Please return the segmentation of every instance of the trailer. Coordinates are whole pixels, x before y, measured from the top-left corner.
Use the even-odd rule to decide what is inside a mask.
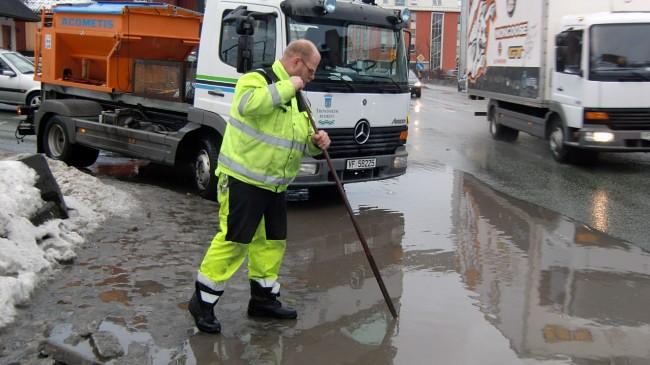
[[[242,73],[269,65],[281,56],[288,43],[295,39],[307,38],[318,46],[323,60],[305,91],[318,126],[328,132],[332,141],[329,152],[340,179],[345,183],[379,180],[401,175],[406,172],[409,98],[403,29],[408,19],[408,12],[383,9],[373,4],[312,0],[276,0],[259,3],[235,0],[207,0],[205,15],[163,3],[127,2],[94,2],[72,5],[58,5],[42,14],[35,55],[36,79],[42,82],[42,103],[34,116],[31,131],[37,135],[38,151],[76,166],[87,166],[95,162],[101,149],[165,165],[189,167],[198,193],[207,198],[216,199],[216,169],[221,139],[227,126],[235,85]],[[335,185],[323,157],[305,157],[292,187],[304,187]]]
[[[620,0],[598,1],[580,0],[569,2],[558,0],[469,0],[467,13],[463,13],[463,21],[468,32],[464,45],[468,94],[473,98],[488,98],[487,117],[492,138],[508,141],[516,140],[520,131],[548,140],[548,145],[554,159],[560,162],[577,162],[586,157],[591,160],[600,152],[650,152],[650,100],[646,96],[650,91],[650,41],[638,35],[650,32],[650,3],[643,0]]]

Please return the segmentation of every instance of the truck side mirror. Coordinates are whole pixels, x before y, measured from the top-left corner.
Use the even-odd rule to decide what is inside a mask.
[[[253,56],[252,48],[253,44],[253,37],[250,35],[240,35],[238,41],[237,64],[237,72],[242,73],[246,73],[252,68]]]
[[[3,76],[15,77],[17,76],[15,72],[11,70],[5,70],[7,69],[1,71]]]
[[[240,73],[246,73],[252,68],[253,58],[253,50],[254,19],[250,16],[240,16],[236,22],[236,31],[239,36],[238,41],[237,64],[237,71]]]
[[[566,59],[566,47],[564,46],[560,46],[556,47],[556,72],[563,72],[565,71]]]

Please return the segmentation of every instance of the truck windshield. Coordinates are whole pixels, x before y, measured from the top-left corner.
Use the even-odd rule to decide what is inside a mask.
[[[590,73],[589,80],[602,81],[634,82],[643,81],[650,81],[650,38],[638,36],[642,34],[650,34],[650,24],[644,23],[638,24],[616,24],[596,25],[591,28]]]
[[[298,20],[289,17],[289,41],[300,39],[306,39],[312,41],[317,47],[321,54],[321,61],[316,71],[314,80],[308,84],[307,90],[318,91],[327,91],[381,93],[408,93],[406,54],[404,50],[402,30],[398,30],[331,20],[325,24],[324,19],[314,18],[302,18]]]

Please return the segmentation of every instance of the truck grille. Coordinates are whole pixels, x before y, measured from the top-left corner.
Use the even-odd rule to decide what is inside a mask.
[[[588,111],[606,112],[609,116],[609,120],[601,122],[607,125],[612,129],[617,130],[650,130],[650,109],[597,109]]]
[[[395,152],[396,148],[404,144],[399,138],[401,132],[407,130],[407,126],[388,127],[379,127],[371,128],[370,132],[370,136],[367,142],[361,145],[356,142],[353,137],[354,129],[350,128],[324,129],[329,135],[331,142],[328,152],[332,158],[349,157],[357,157],[392,154]],[[321,154],[315,158],[324,158]]]

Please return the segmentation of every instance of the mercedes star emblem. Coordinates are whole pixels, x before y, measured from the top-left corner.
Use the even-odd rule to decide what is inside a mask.
[[[361,145],[367,142],[370,136],[370,125],[368,121],[364,120],[360,120],[356,125],[354,129],[354,140],[360,145]]]

